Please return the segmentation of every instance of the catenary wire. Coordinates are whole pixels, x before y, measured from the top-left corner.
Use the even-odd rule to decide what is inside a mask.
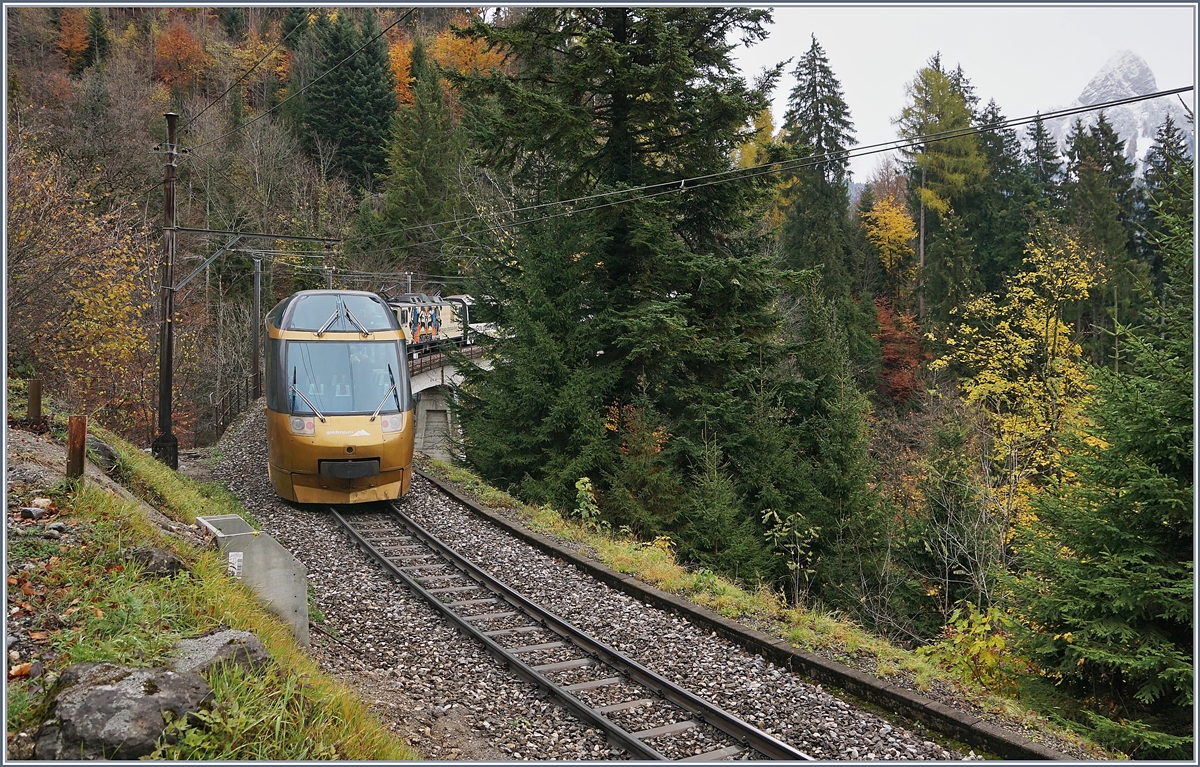
[[[663,190],[583,208],[452,235],[422,242],[429,245],[509,227],[522,226],[576,213],[587,212],[619,204],[649,199],[671,193],[693,190],[728,181],[737,181],[891,151],[901,150],[966,136],[992,132],[1048,120],[1052,120],[1190,91],[1192,85],[1159,92],[1002,121],[998,123],[919,136],[909,141],[897,140],[862,146],[836,153],[776,162],[653,184],[516,208],[507,213],[515,214],[638,192]],[[350,242],[450,225],[457,225],[483,219],[482,214],[434,223],[411,226],[389,231],[360,235],[344,240]],[[362,251],[373,254],[390,249]]]
[[[276,42],[274,46],[219,95],[188,121],[178,132],[182,133],[210,108],[218,103],[235,87],[239,84],[272,55],[299,30],[306,27],[297,24],[287,35]]]

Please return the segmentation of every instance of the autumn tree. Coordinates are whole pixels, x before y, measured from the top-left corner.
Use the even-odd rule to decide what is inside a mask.
[[[188,29],[183,17],[179,15],[159,37],[155,45],[154,68],[157,77],[171,89],[177,100],[189,94],[203,81],[207,67],[211,66],[212,60],[202,44]]]
[[[91,202],[67,184],[57,155],[35,151],[26,140],[10,139],[8,160],[7,295],[9,356],[33,361],[50,391],[81,411],[97,414],[103,423],[132,437],[149,439],[152,418],[153,363],[146,321],[149,315],[148,285],[142,276],[148,259],[146,235],[135,222],[141,218],[135,210],[99,214]]]
[[[84,67],[83,57],[88,46],[87,23],[83,9],[77,8],[65,8],[60,12],[58,37],[55,46],[64,57],[67,70],[73,74],[79,74]]]
[[[1149,303],[1147,328],[1124,328],[1125,348],[1121,368],[1093,370],[1094,388],[1083,429],[1070,442],[1061,477],[1034,500],[1037,523],[1016,541],[1021,569],[1015,584],[1020,611],[1026,618],[1025,646],[1043,673],[1075,692],[1086,707],[1077,717],[1098,739],[1139,759],[1188,759],[1194,749],[1194,473],[1193,286],[1194,230],[1192,161],[1180,157],[1161,182],[1154,210],[1163,225],[1151,243],[1162,252],[1165,285],[1162,305]]]
[[[935,55],[906,88],[908,102],[895,120],[901,136],[915,144],[903,150],[910,165],[913,178],[909,188],[915,195],[918,212],[918,303],[920,316],[925,314],[927,272],[942,270],[942,263],[927,262],[926,241],[928,228],[937,221],[927,221],[927,210],[940,219],[952,206],[956,206],[985,177],[986,169],[976,136],[968,132],[974,117],[970,101],[969,85],[960,68],[950,73],[943,68],[939,55]]]
[[[868,240],[873,247],[886,276],[886,291],[903,303],[911,293],[911,281],[915,274],[916,265],[911,261],[914,254],[913,243],[917,236],[916,227],[902,200],[890,195],[877,200],[872,209],[861,213],[861,221]]]
[[[1021,271],[1011,277],[1003,295],[984,294],[961,306],[956,329],[946,341],[949,353],[930,365],[936,370],[954,363],[966,375],[962,385],[966,401],[988,413],[991,442],[987,501],[1006,532],[1031,522],[1029,502],[1033,489],[1058,475],[1062,457],[1060,436],[1067,427],[1079,423],[1081,405],[1088,389],[1081,353],[1065,315],[1076,302],[1085,299],[1097,280],[1087,253],[1059,223],[1043,219],[1032,230]]]

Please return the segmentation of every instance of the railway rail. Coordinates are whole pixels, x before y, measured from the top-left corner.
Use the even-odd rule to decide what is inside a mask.
[[[367,554],[428,601],[464,634],[483,645],[518,675],[546,690],[556,701],[582,721],[605,732],[611,743],[635,759],[658,760],[673,759],[703,761],[758,758],[808,761],[809,756],[698,697],[588,635],[514,591],[424,530],[392,502],[361,507],[332,507],[332,516]],[[622,713],[650,706],[660,725],[632,731],[621,725]],[[637,720],[648,719],[642,710]]]

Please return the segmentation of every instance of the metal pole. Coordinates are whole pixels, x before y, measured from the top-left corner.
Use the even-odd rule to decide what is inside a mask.
[[[407,280],[407,292],[410,293],[412,292],[412,272],[406,272]]]
[[[173,469],[178,469],[178,441],[172,430],[173,346],[173,266],[176,243],[175,218],[175,189],[176,137],[177,114],[169,112],[164,115],[167,122],[166,160],[164,166],[164,213],[163,252],[161,274],[161,317],[159,355],[159,390],[158,435],[152,445],[152,452],[158,460]]]
[[[262,396],[262,386],[260,360],[260,336],[262,332],[261,311],[261,259],[255,258],[254,263],[254,292],[252,322],[252,329],[253,346],[252,350],[253,378],[253,397],[255,401]]]
[[[327,289],[332,289],[333,271],[331,267],[326,270],[326,275]]]

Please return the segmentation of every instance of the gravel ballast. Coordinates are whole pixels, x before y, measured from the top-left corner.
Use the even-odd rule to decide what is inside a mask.
[[[312,651],[325,670],[353,686],[387,724],[428,758],[476,760],[515,759],[618,759],[599,732],[583,725],[550,701],[542,690],[518,678],[446,623],[435,610],[384,573],[382,567],[357,549],[324,509],[287,504],[274,495],[266,473],[265,418],[260,406],[252,406],[250,413],[225,436],[213,474],[253,512],[262,528],[304,563],[322,621],[314,620]],[[633,659],[818,760],[966,759],[975,756],[940,744],[918,728],[885,719],[676,615],[642,603],[541,552],[478,517],[418,475],[403,507],[419,524],[518,591]],[[646,705],[613,717],[632,730],[663,724],[662,712]],[[600,706],[621,691],[608,688],[586,702]],[[694,732],[697,743],[710,743],[705,727]]]

